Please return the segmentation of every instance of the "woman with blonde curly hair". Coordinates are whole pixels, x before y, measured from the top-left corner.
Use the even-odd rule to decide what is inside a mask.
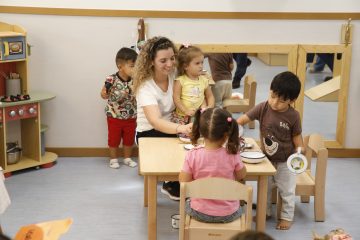
[[[155,37],[148,40],[143,46],[138,56],[133,73],[133,86],[137,102],[137,118],[136,139],[143,137],[176,137],[178,133],[186,134],[190,134],[192,124],[182,125],[171,122],[171,113],[175,110],[175,105],[173,101],[173,84],[175,77],[175,70],[177,49],[172,41],[165,37]],[[174,200],[179,200],[179,182],[168,182],[163,184],[161,192],[167,195]]]

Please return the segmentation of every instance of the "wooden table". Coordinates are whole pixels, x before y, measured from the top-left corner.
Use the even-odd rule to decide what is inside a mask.
[[[182,168],[186,152],[183,146],[177,138],[139,138],[139,173],[144,176],[144,206],[148,208],[148,240],[155,240],[157,236],[157,181],[177,181],[179,172]],[[267,194],[268,176],[274,175],[276,171],[275,169],[268,159],[258,164],[245,164],[247,169],[247,175],[246,180],[253,180],[257,181],[257,198],[256,229],[260,231],[265,231],[266,225],[266,214]],[[260,149],[253,139],[247,138],[246,142],[254,144],[254,149]]]

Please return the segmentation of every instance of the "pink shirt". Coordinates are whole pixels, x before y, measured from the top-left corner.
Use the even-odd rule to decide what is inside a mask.
[[[244,165],[240,159],[240,155],[229,154],[224,147],[214,150],[209,150],[202,147],[198,147],[193,149],[186,154],[185,160],[182,171],[192,175],[193,180],[209,177],[219,177],[236,180],[235,179],[234,171],[238,171],[244,167]],[[239,201],[212,200],[192,198],[190,204],[191,208],[202,213],[213,216],[226,216],[231,214],[238,210],[239,206]]]

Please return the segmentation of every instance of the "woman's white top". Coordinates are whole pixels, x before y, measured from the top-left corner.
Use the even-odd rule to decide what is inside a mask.
[[[148,80],[141,86],[136,95],[137,105],[137,126],[136,131],[141,132],[150,130],[155,128],[148,122],[143,110],[143,107],[151,105],[157,105],[160,111],[162,118],[166,120],[170,121],[171,113],[175,110],[175,105],[173,101],[173,84],[175,75],[169,75],[169,82],[167,91],[165,92],[160,88],[158,86],[153,79]]]

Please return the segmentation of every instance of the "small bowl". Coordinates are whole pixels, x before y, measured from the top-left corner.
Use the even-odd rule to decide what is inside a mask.
[[[171,223],[173,228],[175,229],[179,229],[180,223],[180,216],[179,214],[175,214],[171,216]]]
[[[12,165],[10,164],[15,164],[19,162],[21,158],[22,150],[22,149],[18,147],[11,150],[12,151],[7,152],[7,164]]]

